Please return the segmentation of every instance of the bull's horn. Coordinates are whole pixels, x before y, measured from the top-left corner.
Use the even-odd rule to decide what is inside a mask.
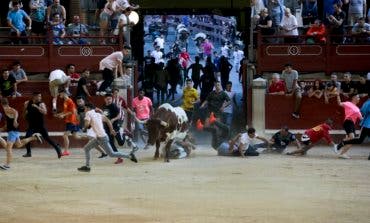
[[[167,127],[168,127],[168,123],[164,121],[161,120],[160,123],[162,126]]]

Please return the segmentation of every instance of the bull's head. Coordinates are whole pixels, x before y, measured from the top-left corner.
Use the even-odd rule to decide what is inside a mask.
[[[166,122],[157,118],[151,118],[146,122],[147,126],[148,134],[148,139],[147,144],[149,145],[153,145],[157,142],[156,141],[160,139],[161,135],[161,134],[164,130],[166,128],[170,125]]]

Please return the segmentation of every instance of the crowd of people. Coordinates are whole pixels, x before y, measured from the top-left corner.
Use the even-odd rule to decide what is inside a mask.
[[[253,0],[251,17],[257,31],[258,29],[264,37],[263,41],[270,43],[280,42],[291,43],[304,42],[310,44],[323,44],[328,40],[327,36],[330,36],[330,41],[337,44],[348,43],[353,43],[366,44],[370,43],[370,9],[367,8],[366,0],[336,0],[324,1],[322,8],[318,7],[318,0],[283,1],[285,0]],[[302,9],[300,16],[302,20],[300,25],[294,11],[300,8]],[[278,37],[266,37],[270,35],[277,35],[288,36],[281,39]],[[299,35],[304,35],[304,38],[300,38]]]

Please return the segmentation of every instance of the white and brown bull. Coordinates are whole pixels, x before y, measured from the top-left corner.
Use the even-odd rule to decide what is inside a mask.
[[[155,145],[156,145],[155,158],[159,158],[159,150],[163,151],[164,161],[169,163],[169,153],[171,145],[175,141],[184,141],[188,136],[188,119],[186,114],[184,110],[180,107],[174,107],[167,103],[165,103],[159,107],[151,117],[146,123],[148,132],[148,137],[147,144],[144,149],[147,149]]]

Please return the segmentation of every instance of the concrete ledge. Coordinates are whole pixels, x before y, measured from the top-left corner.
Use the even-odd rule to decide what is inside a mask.
[[[331,130],[328,132],[332,135],[344,135],[346,134],[344,130]],[[297,133],[303,134],[306,129],[290,129],[289,131],[295,134],[299,134]],[[271,134],[271,135],[275,133],[281,129],[266,129],[265,132],[267,134]],[[360,130],[356,130],[356,134],[360,134]]]

